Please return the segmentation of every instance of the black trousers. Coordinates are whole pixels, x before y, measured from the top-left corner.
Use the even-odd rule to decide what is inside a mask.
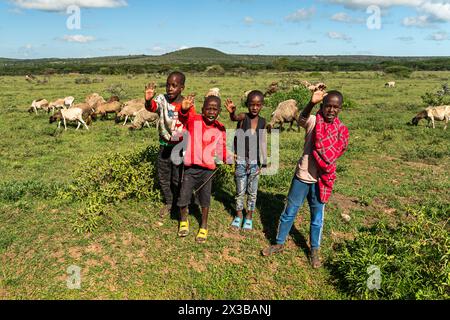
[[[184,174],[181,190],[177,205],[181,208],[186,207],[191,203],[192,198],[194,190],[201,188],[198,192],[198,201],[201,208],[210,208],[212,185],[212,179],[209,178],[215,173],[211,170],[199,167],[192,166],[194,167],[186,167]]]
[[[176,206],[177,200],[179,195],[183,170],[183,165],[174,165],[171,159],[171,155],[173,150],[173,146],[161,146],[158,157],[157,166],[157,170],[158,174],[159,182],[162,192],[164,199],[166,205]]]

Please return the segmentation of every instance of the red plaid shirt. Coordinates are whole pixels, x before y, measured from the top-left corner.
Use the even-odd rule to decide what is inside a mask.
[[[336,181],[336,161],[347,151],[349,142],[349,132],[347,127],[337,118],[330,124],[326,123],[321,112],[319,112],[316,117],[315,140],[315,146],[313,151],[313,155],[318,165],[319,171],[319,178],[320,198],[323,203],[327,203],[332,193],[335,181]]]

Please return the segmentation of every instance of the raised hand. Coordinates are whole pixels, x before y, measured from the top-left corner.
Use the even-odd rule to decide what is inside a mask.
[[[195,94],[190,94],[190,95],[184,98],[182,104],[182,109],[183,111],[187,111],[194,105],[195,101]]]
[[[148,102],[148,100],[152,100],[154,98],[156,90],[156,84],[153,82],[152,82],[145,86],[145,98]]]
[[[314,105],[322,102],[323,100],[328,94],[325,90],[325,87],[319,87],[319,89],[313,93],[313,95],[311,99],[311,101]]]
[[[225,103],[225,106],[228,112],[231,114],[235,113],[236,109],[236,107],[232,100],[231,99],[227,99]]]

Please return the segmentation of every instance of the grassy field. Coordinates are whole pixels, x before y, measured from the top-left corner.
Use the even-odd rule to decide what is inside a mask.
[[[227,193],[213,200],[210,218],[210,238],[205,245],[196,245],[194,238],[198,226],[194,217],[190,217],[193,232],[187,239],[177,239],[177,217],[161,220],[157,214],[160,209],[144,201],[128,201],[112,208],[105,222],[92,234],[79,234],[73,231],[73,219],[79,208],[58,198],[56,190],[69,184],[74,177],[73,173],[85,160],[112,151],[132,153],[158,142],[156,128],[133,132],[111,121],[98,121],[93,124],[90,131],[75,131],[73,126],[65,133],[56,132],[56,125],[49,125],[47,114],[31,115],[26,112],[34,98],[52,99],[72,95],[79,101],[92,92],[98,92],[106,96],[105,88],[111,84],[123,83],[129,99],[141,97],[145,82],[153,80],[162,85],[166,79],[160,76],[106,77],[105,82],[89,85],[75,85],[75,76],[53,76],[48,85],[34,85],[26,83],[23,77],[0,77],[0,178],[0,299],[345,299],[354,297],[340,287],[329,263],[333,259],[337,244],[356,238],[361,229],[382,221],[392,227],[409,218],[406,208],[424,206],[450,208],[449,162],[450,158],[450,130],[443,131],[443,124],[438,122],[436,131],[426,128],[423,122],[418,128],[406,125],[423,107],[421,97],[424,93],[437,91],[450,77],[450,72],[416,72],[410,79],[398,80],[396,89],[385,89],[384,84],[388,79],[371,72],[343,73],[329,74],[261,74],[245,77],[207,77],[196,74],[188,75],[187,92],[195,92],[200,96],[213,87],[219,87],[223,96],[239,101],[243,92],[250,89],[265,89],[272,81],[290,77],[311,81],[324,80],[330,89],[340,90],[357,105],[353,108],[342,112],[341,118],[349,127],[351,136],[350,149],[339,163],[336,191],[327,208],[322,251],[326,265],[317,272],[309,267],[307,255],[307,241],[309,233],[309,218],[306,206],[302,209],[291,235],[284,254],[268,258],[260,257],[260,250],[273,240],[296,164],[303,150],[304,132],[282,132],[280,144],[281,171],[275,176],[262,178],[254,233],[248,234],[231,232],[233,194]],[[82,271],[82,290],[69,290],[66,285],[67,268],[72,265],[80,266]],[[223,109],[221,120],[230,128],[234,128]],[[341,213],[348,213],[353,219],[347,224],[341,217]],[[272,110],[264,109],[263,114],[268,119]]]

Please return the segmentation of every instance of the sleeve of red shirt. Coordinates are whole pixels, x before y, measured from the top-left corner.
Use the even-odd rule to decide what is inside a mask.
[[[145,103],[145,107],[147,111],[155,113],[157,111],[158,107],[157,103],[153,100],[149,101],[146,101]]]
[[[189,110],[190,111],[184,112],[180,107],[179,117],[179,121],[184,125],[186,125],[189,120],[189,119],[193,118],[196,114],[195,106],[193,105],[192,105]]]
[[[217,155],[217,159],[222,161],[223,163],[227,163],[227,154],[228,156],[227,147],[227,142],[226,144],[227,138],[226,130],[222,125],[219,129],[222,135],[217,144],[216,155]]]

